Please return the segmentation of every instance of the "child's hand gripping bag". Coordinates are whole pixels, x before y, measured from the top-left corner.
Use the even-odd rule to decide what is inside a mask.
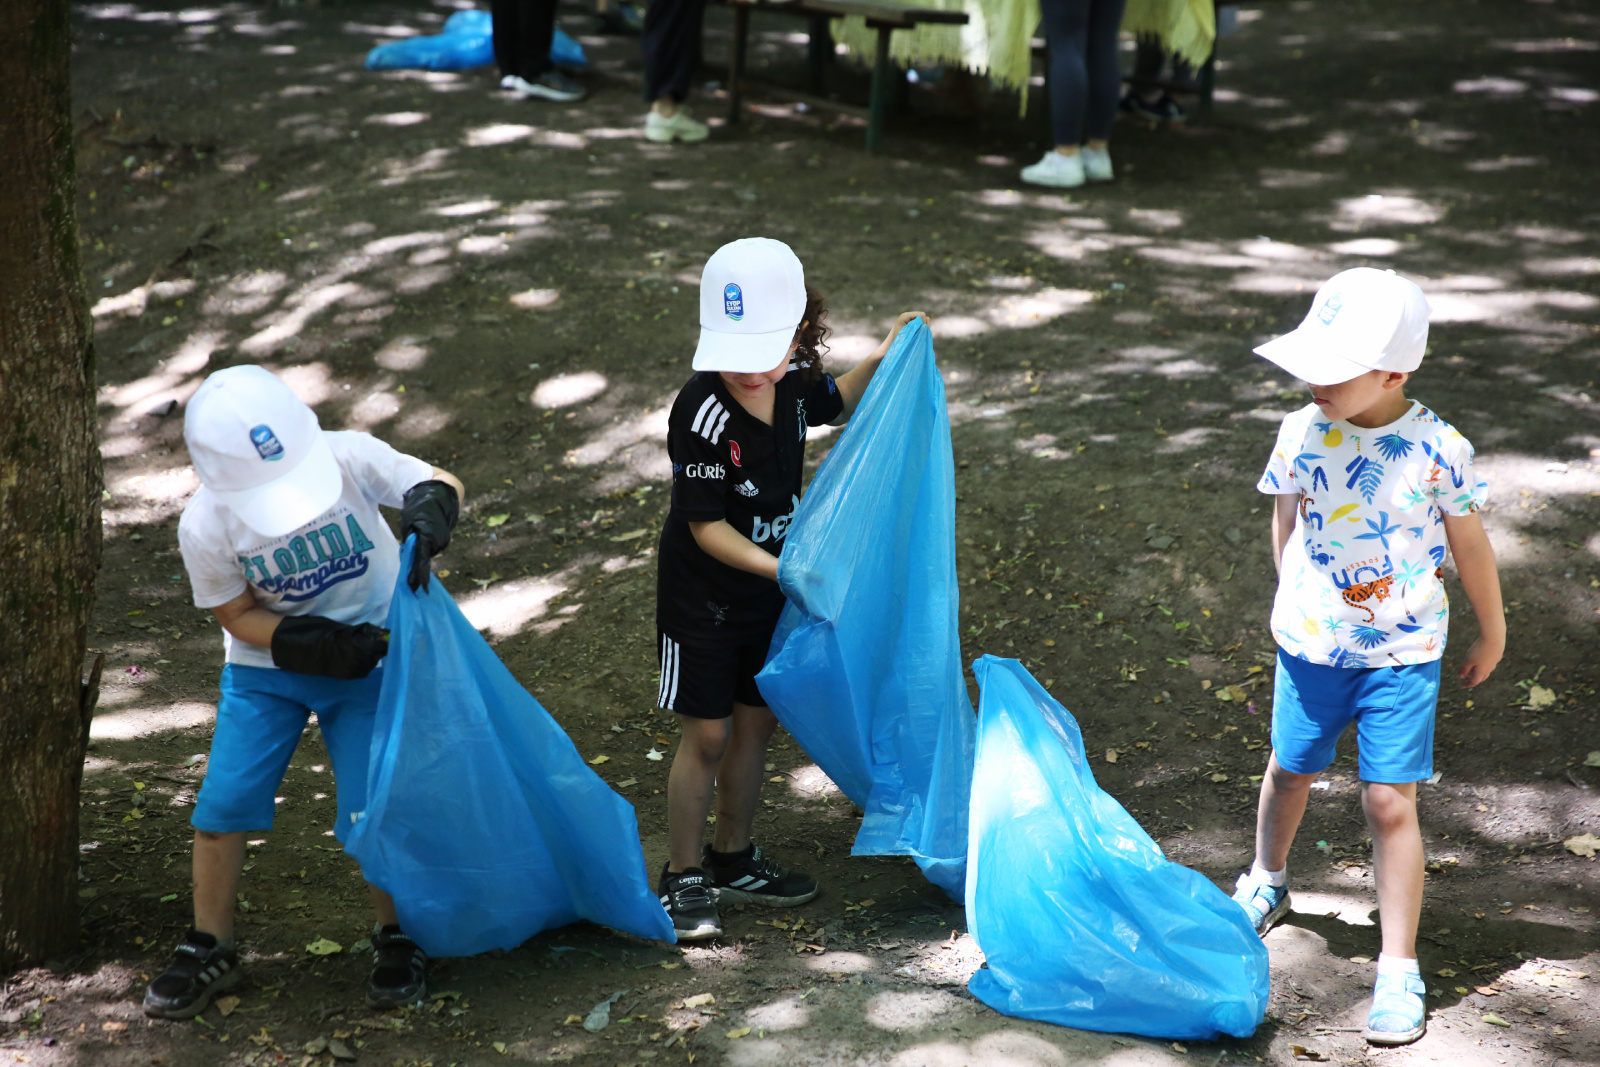
[[[910,855],[931,881],[959,900],[965,878],[966,824],[975,724],[961,669],[955,565],[953,462],[944,390],[927,325],[919,320],[903,327],[839,440],[800,501],[779,560],[779,583],[788,599],[757,685],[779,719],[816,763],[865,812],[853,855]]]
[[[969,991],[1000,1013],[1085,1029],[1173,1038],[1248,1037],[1263,1019],[1269,993],[1267,952],[1242,909],[1200,873],[1166,860],[1157,845],[1117,801],[1097,786],[1076,720],[1015,660],[984,656],[973,665],[981,689],[976,763],[972,791],[966,906],[970,931],[988,960],[969,982]]]
[[[540,931],[583,919],[643,937],[675,941],[669,918],[649,884],[634,809],[591,770],[560,726],[516,680],[436,579],[421,594],[408,588],[414,538],[407,539],[387,622],[391,634],[377,712],[365,810],[355,817],[345,848],[361,863],[366,880],[393,895],[402,927],[432,956],[466,956],[494,948],[511,949]]]

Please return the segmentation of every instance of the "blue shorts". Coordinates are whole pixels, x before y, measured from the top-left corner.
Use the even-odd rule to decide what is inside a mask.
[[[1335,758],[1337,740],[1353,719],[1357,727],[1360,779],[1365,782],[1399,784],[1428,780],[1433,774],[1433,739],[1442,661],[1414,665],[1368,668],[1339,668],[1310,663],[1280,652],[1277,657],[1271,739],[1279,766],[1296,774],[1315,774],[1325,769]]]
[[[332,763],[337,807],[334,832],[342,843],[353,814],[365,809],[369,757],[382,674],[381,667],[359,681],[332,679],[273,669],[228,663],[221,675],[221,699],[205,778],[199,792],[191,822],[196,829],[216,833],[269,830],[274,823],[275,797],[311,713],[315,713]]]

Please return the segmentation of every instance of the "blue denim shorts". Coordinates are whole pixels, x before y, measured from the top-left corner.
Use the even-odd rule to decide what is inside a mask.
[[[266,668],[228,663],[221,674],[221,699],[206,773],[190,823],[198,830],[219,833],[268,830],[273,824],[276,794],[311,713],[315,713],[332,764],[337,810],[333,831],[342,843],[353,813],[365,809],[369,756],[382,673],[381,667],[359,680],[331,679]]]
[[[1442,662],[1372,668],[1339,668],[1310,663],[1280,652],[1277,657],[1271,740],[1280,767],[1297,774],[1316,774],[1334,762],[1337,740],[1352,721],[1356,723],[1361,781],[1401,785],[1428,779],[1433,775],[1433,736]]]

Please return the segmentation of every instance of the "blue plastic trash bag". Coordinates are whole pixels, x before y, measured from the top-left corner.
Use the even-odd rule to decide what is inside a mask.
[[[407,587],[414,537],[405,546],[387,623],[391,633],[376,721],[365,812],[355,817],[345,848],[361,863],[365,879],[393,895],[402,927],[432,956],[467,956],[494,948],[511,949],[542,930],[584,919],[646,938],[676,940],[670,921],[649,883],[634,809],[591,770],[560,726],[514,678],[436,579],[422,595]]]
[[[369,52],[365,64],[368,70],[398,69],[421,69],[437,71],[456,71],[487,65],[494,62],[491,13],[478,10],[463,10],[451,15],[438,35],[409,37],[379,45]],[[581,45],[556,26],[550,51],[550,60],[560,65],[574,67],[588,66]]]
[[[757,685],[782,723],[817,764],[865,813],[853,850],[854,855],[910,855],[930,879],[959,901],[963,889],[975,720],[961,670],[955,561],[953,463],[945,395],[927,326],[919,320],[903,328],[850,421],[799,504],[779,561],[779,583],[788,599]]]
[[[973,780],[966,908],[970,931],[988,960],[967,987],[979,999],[1001,1013],[1085,1029],[1172,1038],[1249,1037],[1263,1019],[1269,993],[1267,952],[1242,909],[1200,873],[1166,860],[1158,846],[1117,801],[1095,784],[1077,721],[1015,660],[984,656],[973,665],[981,689],[976,767]]]

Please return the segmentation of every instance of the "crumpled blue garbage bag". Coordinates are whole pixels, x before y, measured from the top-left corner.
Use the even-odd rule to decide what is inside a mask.
[[[439,35],[417,36],[387,42],[372,49],[365,60],[368,70],[404,69],[422,69],[436,71],[454,71],[488,65],[494,62],[491,13],[479,10],[463,10],[450,15]],[[550,54],[550,60],[558,65],[581,68],[588,65],[581,45],[557,26],[554,31]]]
[[[910,855],[933,882],[959,901],[965,880],[967,812],[976,723],[961,670],[954,534],[954,470],[945,395],[928,327],[919,320],[902,329],[845,430],[801,499],[779,562],[779,584],[788,599],[757,686],[782,723],[817,764],[865,813],[852,851],[856,855]]]
[[[1120,804],[1095,783],[1077,721],[1015,660],[984,656],[973,665],[981,689],[966,901],[968,928],[988,960],[967,986],[977,998],[1001,1013],[1085,1029],[1174,1038],[1213,1039],[1222,1034],[1248,1038],[1263,1019],[1269,994],[1267,952],[1243,911],[1201,873],[1166,860],[1158,846]]]
[[[415,536],[405,546],[387,623],[391,636],[377,712],[365,811],[355,816],[345,847],[360,863],[366,880],[393,895],[402,927],[432,956],[467,956],[495,948],[512,949],[540,931],[583,919],[645,938],[676,940],[670,921],[649,883],[634,809],[592,771],[559,725],[517,681],[436,579],[419,595],[407,586]]]

